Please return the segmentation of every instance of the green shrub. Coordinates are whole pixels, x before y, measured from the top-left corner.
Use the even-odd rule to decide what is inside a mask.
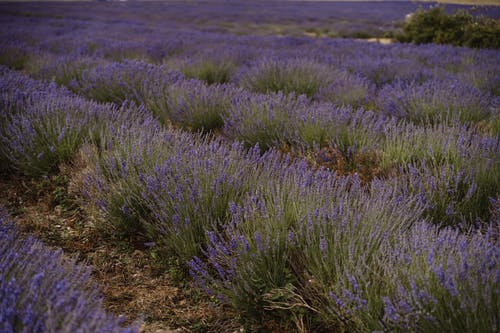
[[[443,5],[426,10],[419,8],[403,26],[403,34],[397,37],[401,42],[412,42],[417,44],[426,43],[451,44],[457,46],[464,46],[478,48],[500,48],[500,20],[483,17],[476,17],[464,10],[459,10],[452,14],[447,14]]]

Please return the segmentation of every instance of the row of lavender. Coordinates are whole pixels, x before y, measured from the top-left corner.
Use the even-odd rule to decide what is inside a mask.
[[[357,176],[341,177],[327,170],[312,170],[303,162],[291,160],[271,149],[263,155],[258,148],[247,150],[241,145],[166,128],[145,109],[125,105],[121,107],[88,101],[53,85],[33,80],[2,67],[1,84],[3,117],[1,121],[1,159],[27,175],[41,175],[57,168],[57,163],[70,158],[82,148],[87,167],[85,179],[80,185],[84,205],[105,213],[108,228],[117,232],[145,234],[155,242],[159,252],[168,255],[175,255],[188,264],[191,273],[199,286],[239,310],[248,321],[257,318],[287,319],[314,329],[342,329],[358,331],[388,330],[459,331],[495,332],[499,328],[498,307],[498,285],[500,276],[497,217],[480,229],[462,232],[448,228],[439,228],[425,222],[426,198],[419,186],[433,179],[426,190],[438,199],[447,192],[466,191],[469,198],[476,189],[467,185],[468,175],[458,172],[461,165],[445,164],[424,168],[408,167],[410,172],[386,181],[376,179],[364,186]],[[474,159],[488,153],[483,139],[480,145],[469,151]],[[456,188],[447,183],[450,179],[457,181]]]

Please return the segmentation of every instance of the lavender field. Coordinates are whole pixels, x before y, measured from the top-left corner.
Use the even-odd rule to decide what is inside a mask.
[[[365,38],[391,37],[400,30],[406,15],[418,8],[414,2],[295,2],[273,1],[238,1],[148,2],[0,3],[0,332],[499,332],[500,324],[500,51],[428,44],[372,43]],[[473,13],[500,19],[500,6],[475,8]],[[447,11],[467,7],[449,5]]]

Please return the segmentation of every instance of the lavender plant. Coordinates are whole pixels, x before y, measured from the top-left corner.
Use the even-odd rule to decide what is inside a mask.
[[[193,78],[204,81],[208,84],[215,84],[213,83],[222,84],[229,83],[236,69],[236,65],[230,61],[226,61],[224,60],[215,61],[207,60],[191,61],[187,62],[182,65],[181,72],[188,78]]]
[[[465,170],[456,168],[451,164],[446,164],[439,166],[422,163],[419,165],[408,165],[403,171],[403,176],[395,180],[401,190],[405,193],[410,193],[418,198],[420,203],[424,206],[424,216],[430,221],[441,226],[447,226],[460,227],[467,229],[480,217],[486,217],[489,213],[487,208],[480,202],[486,198],[481,198],[481,191],[484,189],[478,188],[476,180],[473,174],[469,173]]]
[[[452,228],[439,229],[424,223],[414,226],[406,236],[400,239],[399,244],[387,253],[387,265],[392,267],[387,277],[397,283],[394,293],[383,298],[384,308],[383,322],[385,329],[397,331],[418,330],[425,332],[444,330],[451,332],[496,332],[500,324],[499,309],[500,304],[498,287],[500,268],[500,254],[498,244],[498,228],[494,225],[483,232],[475,232],[465,235]]]
[[[100,149],[92,154],[88,163],[91,167],[82,190],[94,205],[105,213],[110,223],[110,228],[130,236],[140,231],[155,240],[165,256],[173,255],[186,260],[199,253],[207,241],[202,229],[212,224],[216,225],[225,221],[229,202],[238,200],[258,179],[261,158],[257,151],[245,152],[241,146],[236,144],[230,147],[220,141],[215,141],[171,130],[165,130],[157,123],[147,121],[134,124],[127,124],[115,130],[109,130],[100,141]]]
[[[406,59],[382,53],[375,58],[366,55],[354,57],[346,61],[346,65],[349,70],[355,73],[359,73],[373,83],[378,88],[382,88],[385,84],[391,84],[394,80],[425,82],[427,80],[434,78],[434,70],[424,67],[413,59]]]
[[[3,211],[0,218],[0,330],[7,333],[22,332],[124,332],[138,332],[138,328],[133,326],[124,327],[122,318],[107,314],[104,310],[101,296],[98,289],[91,279],[90,269],[78,263],[73,259],[65,257],[60,250],[54,250],[47,247],[33,237],[27,237],[21,234]]]
[[[9,162],[9,168],[16,170],[28,175],[38,176],[53,172],[61,162],[69,160],[80,146],[98,117],[101,110],[98,106],[83,100],[70,96],[67,92],[49,88],[47,92],[37,93],[28,91],[37,89],[28,87],[31,82],[27,82],[28,93],[23,96],[23,90],[13,90],[2,95],[2,105],[11,112],[2,115],[0,125],[0,153],[5,160]]]
[[[227,85],[208,85],[196,80],[182,80],[163,87],[158,87],[163,93],[152,92],[148,93],[145,104],[162,122],[166,123],[170,122],[177,126],[194,131],[204,131],[206,132],[222,128],[224,124],[224,120],[228,115],[229,111],[232,107],[232,102],[239,95],[243,93],[240,89]]]
[[[55,85],[29,79],[20,74],[9,72],[0,80],[3,93],[0,97],[0,104],[5,111],[0,117],[0,154],[9,164],[9,168],[30,176],[40,176],[57,170],[58,164],[71,160],[84,142],[90,141],[99,142],[103,132],[107,132],[114,126],[126,124],[144,116],[144,110],[135,108],[130,105],[124,104],[120,107],[98,104],[73,95],[69,91],[60,88]]]
[[[85,200],[84,205],[91,209],[96,209],[104,213],[108,223],[102,224],[101,229],[106,232],[123,236],[132,236],[140,232],[145,233],[142,223],[142,219],[146,219],[150,213],[140,197],[143,190],[141,179],[147,171],[152,169],[159,160],[166,158],[171,151],[175,136],[164,131],[156,120],[138,112],[133,114],[121,121],[110,123],[91,141],[91,145],[84,147],[82,154],[85,163],[89,169],[79,190]]]
[[[453,229],[441,230],[419,221],[423,208],[418,197],[404,196],[381,182],[375,182],[367,193],[354,179],[337,180],[337,185],[328,178],[311,182],[310,173],[305,177],[295,177],[292,184],[285,176],[277,187],[264,187],[251,194],[243,205],[231,205],[232,222],[222,231],[207,230],[210,244],[205,254],[207,258],[195,257],[190,263],[190,270],[197,283],[209,293],[228,303],[250,318],[296,318],[297,324],[308,322],[317,330],[378,331],[389,329],[397,331],[417,330],[428,331],[448,327],[457,331],[464,327],[473,332],[494,332],[498,324],[498,316],[495,310],[498,306],[498,252],[493,228],[488,235],[474,235],[470,238]],[[449,319],[457,307],[461,307],[460,318]],[[481,288],[477,288],[478,273],[481,281]],[[333,193],[322,190],[322,186],[328,187]],[[481,319],[475,314],[482,308]]]
[[[493,98],[477,89],[463,84],[457,81],[442,81],[435,80],[425,82],[421,84],[414,82],[408,82],[397,81],[390,85],[384,87],[379,93],[377,99],[377,103],[382,110],[389,115],[405,119],[417,124],[431,124],[442,123],[451,124],[458,122],[465,124],[475,124],[489,118],[495,108],[499,109],[497,104],[496,106]]]
[[[341,328],[355,330],[378,327],[376,320],[371,320],[383,309],[379,295],[386,292],[387,284],[378,273],[384,267],[380,260],[383,244],[390,241],[399,230],[405,230],[419,219],[419,208],[410,197],[405,199],[395,191],[381,183],[377,183],[370,193],[365,191],[356,177],[336,179],[334,174],[322,171],[315,172],[299,167],[283,168],[278,177],[279,181],[272,182],[249,194],[247,201],[241,205],[233,204],[231,209],[232,217],[231,223],[221,232],[207,230],[211,242],[206,252],[206,260],[196,256],[190,263],[190,270],[199,285],[211,294],[217,295],[222,301],[227,302],[247,316],[259,318],[281,314],[285,318],[305,316],[319,328],[331,330]]]
[[[374,181],[370,186],[368,194],[358,186],[349,189],[350,193],[341,197],[338,202],[323,210],[312,212],[306,225],[302,227],[300,245],[302,249],[304,270],[308,273],[308,280],[303,286],[303,294],[318,311],[327,327],[339,327],[348,331],[373,331],[382,329],[379,318],[382,311],[381,296],[393,290],[392,281],[386,278],[384,271],[392,268],[386,264],[385,246],[395,243],[399,234],[403,233],[421,219],[422,207],[412,196],[403,197],[396,191],[382,182]]]
[[[24,68],[29,61],[31,57],[32,50],[30,50],[28,46],[23,43],[19,41],[14,40],[6,41],[4,39],[0,45],[0,64],[8,67],[15,70],[20,70]]]
[[[375,149],[382,139],[381,130],[386,124],[386,119],[372,112],[361,109],[356,110],[349,107],[336,107],[330,104],[314,104],[309,106],[307,110],[302,111],[299,109],[296,116],[297,120],[292,121],[290,125],[295,131],[292,142],[299,146],[311,148],[315,146],[329,145],[335,147],[345,154],[353,153],[357,150]]]
[[[145,222],[150,228],[162,234],[158,241],[167,253],[173,253],[184,262],[199,254],[208,242],[204,229],[210,227],[215,227],[226,224],[230,202],[239,202],[244,195],[258,182],[263,166],[258,162],[261,158],[256,150],[246,155],[241,146],[235,145],[230,149],[225,145],[216,141],[210,143],[201,141],[189,146],[182,145],[177,147],[169,158],[161,162],[150,174],[145,177],[142,198],[153,213],[152,218]]]
[[[245,200],[238,204],[234,202],[230,204],[231,221],[221,230],[206,229],[210,241],[206,254],[206,262],[199,257],[195,257],[190,263],[190,269],[198,284],[208,292],[217,296],[221,300],[229,303],[247,317],[266,317],[270,312],[265,309],[271,304],[266,301],[265,295],[273,290],[284,289],[295,280],[290,262],[292,258],[292,249],[288,243],[288,237],[294,238],[295,231],[307,209],[308,203],[315,204],[314,200],[326,192],[315,191],[316,196],[306,198],[309,187],[325,186],[332,185],[330,174],[312,173],[305,164],[295,169],[276,164],[274,168],[274,177],[267,183],[249,192]],[[313,182],[318,179],[324,182]]]
[[[420,195],[422,199],[426,201],[428,218],[439,224],[469,227],[478,223],[487,221],[490,214],[491,207],[490,198],[495,198],[500,190],[500,182],[498,170],[500,170],[499,149],[499,142],[497,137],[489,137],[480,135],[463,127],[445,127],[441,125],[428,128],[420,129],[410,126],[413,130],[404,135],[408,128],[399,127],[400,134],[394,136],[390,129],[387,133],[387,138],[382,149],[382,166],[387,168],[388,157],[398,164],[405,167],[412,163],[404,173],[409,176],[410,191]]]
[[[240,85],[250,90],[261,93],[280,92],[287,94],[293,93],[297,95],[306,95],[309,97],[313,97],[321,87],[327,86],[334,78],[332,69],[327,66],[317,63],[300,59],[279,60],[265,59],[256,64],[256,66],[243,75],[240,81]]]
[[[122,63],[110,63],[103,66],[97,66],[83,72],[81,81],[73,81],[69,88],[92,99],[99,102],[112,102],[117,104],[121,104],[126,100],[134,101],[138,104],[145,103],[144,98],[153,86],[158,85],[162,86],[173,79],[172,76],[178,77],[175,75],[169,75],[165,68],[138,61],[126,61]]]
[[[450,164],[458,166],[463,166],[469,155],[474,153],[476,149],[480,150],[482,138],[466,127],[458,124],[451,126],[440,124],[424,127],[420,127],[407,123],[394,121],[387,124],[385,131],[385,139],[382,145],[382,167],[387,168],[393,165],[405,165],[422,161],[428,162],[439,165],[444,164]]]
[[[328,86],[320,87],[314,97],[315,100],[324,101],[329,102],[337,106],[350,106],[353,108],[365,107],[369,108],[373,102],[375,94],[375,88],[369,81],[361,76],[339,71],[336,73],[335,78]]]
[[[98,65],[102,65],[102,60],[94,58],[70,55],[71,56],[61,56],[57,57],[52,54],[46,54],[46,55],[34,58],[30,58],[30,60],[26,65],[26,71],[33,77],[41,80],[52,81],[56,82],[59,86],[71,87],[76,85],[83,80],[83,73]]]
[[[292,125],[298,119],[297,116],[308,107],[308,102],[306,98],[299,96],[298,98],[294,95],[286,95],[281,93],[262,95],[264,94],[242,94],[235,100],[224,121],[224,134],[235,140],[242,141],[248,146],[255,146],[257,143],[262,150],[266,150],[274,146],[289,142],[293,131]]]
[[[165,39],[161,38],[161,39],[155,42],[149,44],[146,48],[146,53],[147,57],[154,63],[161,64],[164,60],[170,56],[180,53],[185,45],[185,41],[181,38],[171,38]]]

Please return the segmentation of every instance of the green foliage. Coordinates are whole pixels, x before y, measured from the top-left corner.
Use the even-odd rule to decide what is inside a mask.
[[[0,64],[5,65],[10,68],[16,70],[22,70],[30,60],[31,56],[26,49],[19,45],[13,45],[5,44],[0,46]]]
[[[457,166],[462,166],[464,162],[460,148],[460,139],[462,132],[461,127],[449,127],[437,124],[431,127],[423,128],[404,123],[398,123],[391,129],[387,131],[385,139],[382,146],[382,159],[381,164],[384,169],[397,165],[401,166],[422,161],[428,162],[437,165],[449,164]]]
[[[297,95],[303,94],[312,97],[316,94],[321,87],[324,87],[333,81],[333,72],[329,67],[315,62],[296,59],[284,61],[271,60],[267,59],[258,64],[256,68],[248,72],[242,79],[241,85],[245,88],[259,93],[282,92],[285,94],[293,93]]]
[[[231,99],[240,91],[232,88],[227,85],[221,85],[217,84],[209,85],[203,82],[196,80],[185,80],[159,89],[159,94],[156,90],[148,91],[148,95],[145,99],[146,107],[150,110],[164,123],[171,123],[184,129],[195,131],[200,131],[209,132],[221,128],[224,124],[223,118],[227,116],[228,111],[231,107]]]
[[[75,209],[77,208],[76,204],[72,199],[68,191],[68,185],[70,180],[69,175],[63,172],[53,177],[54,188],[52,192],[53,200],[54,204],[58,205],[62,208],[68,210]]]
[[[500,116],[497,116],[490,120],[489,127],[489,132],[493,135],[500,136]]]
[[[476,17],[464,10],[459,10],[452,14],[446,14],[444,6],[432,8],[426,11],[420,8],[403,26],[403,34],[397,37],[401,42],[411,42],[419,44],[424,43],[428,43],[449,44],[457,46],[464,46],[476,48],[500,48],[500,20],[497,20],[484,17]]]
[[[198,79],[207,82],[208,84],[212,84],[216,83],[221,84],[229,82],[236,68],[235,64],[231,62],[220,61],[214,62],[216,61],[205,60],[193,64],[189,64],[184,65],[181,71],[186,77]]]

